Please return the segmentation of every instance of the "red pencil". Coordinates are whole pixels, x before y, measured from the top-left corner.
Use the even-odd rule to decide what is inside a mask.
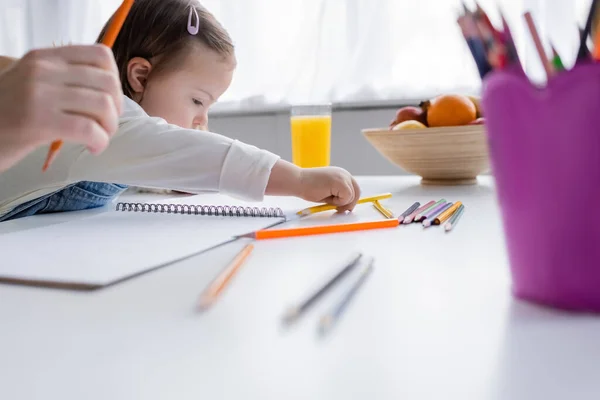
[[[545,51],[541,40],[537,30],[532,16],[530,12],[526,12],[524,15],[525,20],[529,29],[537,51],[538,55],[546,73],[548,79],[553,75],[553,70]]]

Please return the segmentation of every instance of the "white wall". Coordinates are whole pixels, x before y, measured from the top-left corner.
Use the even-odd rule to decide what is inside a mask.
[[[331,163],[349,170],[353,175],[391,175],[406,174],[400,168],[390,163],[380,155],[362,136],[361,129],[383,127],[387,126],[392,119],[398,107],[363,109],[342,109],[334,110],[332,122],[332,142]],[[209,124],[210,130],[257,146],[266,149],[279,155],[283,158],[291,161],[291,145],[289,115],[287,111],[274,111],[257,114],[221,114],[211,115]]]

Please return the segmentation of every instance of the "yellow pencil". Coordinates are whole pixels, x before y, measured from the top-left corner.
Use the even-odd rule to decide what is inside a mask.
[[[333,205],[323,204],[325,205],[320,205],[307,208],[298,212],[297,214],[303,216],[326,211],[335,210],[337,207]],[[380,200],[387,199],[392,197],[392,193],[387,193],[374,196],[362,198],[357,202],[358,204],[371,203]]]
[[[388,219],[390,219],[394,218],[392,211],[383,206],[378,200],[377,200],[373,202],[373,204],[374,208],[378,211],[385,217]]]

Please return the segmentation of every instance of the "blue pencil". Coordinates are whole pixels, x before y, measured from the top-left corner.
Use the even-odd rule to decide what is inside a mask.
[[[459,208],[451,218],[446,224],[445,226],[445,230],[446,232],[451,231],[458,222],[463,214],[465,209],[464,205],[461,205]]]
[[[436,210],[433,210],[432,212],[428,214],[423,222],[423,226],[426,228],[431,226],[436,218],[450,207],[455,203],[449,202],[440,207]]]
[[[371,273],[373,269],[374,258],[371,258],[370,262],[363,270],[350,289],[342,297],[339,303],[329,312],[322,316],[319,322],[319,329],[322,335],[323,334],[327,333],[336,323],[347,308],[348,305]]]

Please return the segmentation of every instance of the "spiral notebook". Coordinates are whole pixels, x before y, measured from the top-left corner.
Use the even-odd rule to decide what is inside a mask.
[[[169,204],[147,203],[118,203],[116,210],[60,224],[0,235],[0,252],[2,259],[0,266],[0,282],[87,290],[101,288],[190,257],[231,241],[238,235],[276,225],[285,221],[285,214],[280,207],[251,207],[242,205],[222,206],[193,205],[199,200],[206,201],[204,196],[196,196]]]

